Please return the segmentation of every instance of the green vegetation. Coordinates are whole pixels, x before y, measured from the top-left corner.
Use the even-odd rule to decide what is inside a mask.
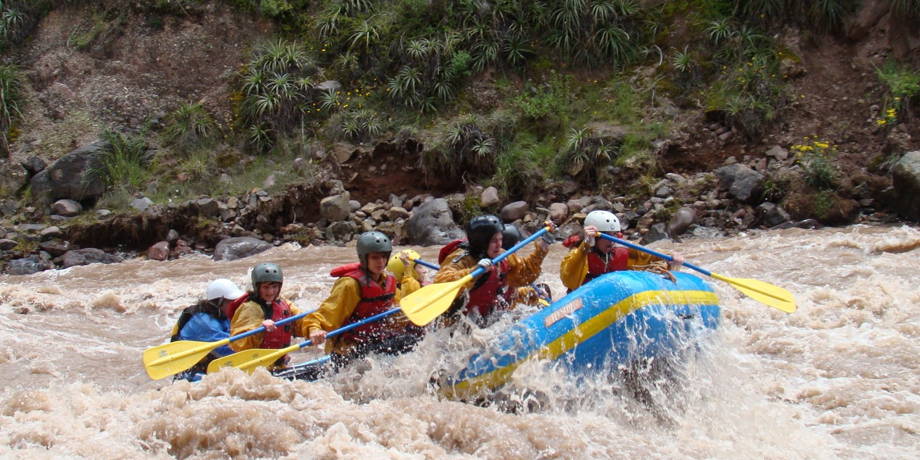
[[[19,106],[23,99],[22,86],[23,85],[22,76],[16,66],[8,64],[0,65],[0,132],[0,155],[6,157],[10,155],[9,146],[10,139],[14,133],[15,122],[21,118]]]
[[[658,104],[662,95],[681,107],[701,107],[711,116],[753,141],[782,116],[790,100],[783,71],[795,67],[799,59],[774,41],[778,29],[792,23],[819,33],[838,31],[859,3],[845,0],[691,0],[642,6],[634,0],[499,0],[486,3],[474,0],[232,0],[226,3],[239,11],[269,19],[279,26],[277,37],[252,46],[251,56],[229,79],[230,114],[209,113],[199,102],[187,101],[169,112],[159,133],[107,134],[115,147],[98,170],[112,188],[112,202],[155,183],[157,200],[179,200],[201,194],[237,193],[257,187],[275,189],[316,181],[316,166],[309,160],[296,172],[290,166],[295,158],[310,159],[315,149],[328,149],[334,142],[373,143],[396,133],[410,133],[426,142],[418,164],[425,175],[494,185],[509,197],[524,197],[536,183],[570,178],[587,187],[610,190],[623,186],[606,176],[616,166],[653,184],[659,162],[653,144],[669,135],[669,119]],[[84,50],[123,24],[126,8],[144,12],[149,27],[162,28],[171,14],[179,19],[207,13],[205,0],[108,3],[95,0],[82,0],[81,5],[96,4],[96,13],[70,33],[70,45]],[[0,0],[0,45],[20,44],[42,14],[55,7],[68,7],[80,0]],[[919,73],[892,63],[878,70],[878,77],[889,89],[881,125],[904,122],[920,93]],[[836,180],[833,148],[816,140],[804,144],[799,161],[808,183],[821,190],[832,188]],[[20,100],[16,67],[0,67],[0,124],[6,141],[14,134]],[[920,12],[919,0],[894,0],[891,8],[908,15]],[[764,194],[781,199],[781,187],[774,183]]]

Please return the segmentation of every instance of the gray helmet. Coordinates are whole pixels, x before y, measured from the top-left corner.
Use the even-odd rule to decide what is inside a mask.
[[[276,263],[259,263],[252,269],[251,276],[253,290],[258,290],[259,283],[266,282],[274,282],[283,283],[283,276],[281,268]]]
[[[363,265],[367,265],[367,255],[373,253],[385,253],[388,260],[392,252],[392,244],[389,237],[378,231],[369,231],[358,236],[356,246],[357,252],[359,259]]]

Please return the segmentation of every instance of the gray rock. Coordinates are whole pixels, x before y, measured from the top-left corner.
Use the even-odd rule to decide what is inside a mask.
[[[359,211],[361,209],[361,205],[359,201],[355,200],[349,200],[349,209],[351,213],[355,213]]]
[[[895,165],[892,169],[893,201],[891,205],[900,215],[906,219],[914,221],[920,221],[920,202],[917,198],[920,194],[920,151],[913,151],[905,154]]]
[[[321,200],[320,205],[320,214],[330,222],[344,221],[347,220],[350,213],[350,194],[346,191],[341,194],[327,197]]]
[[[11,260],[7,265],[6,270],[9,275],[19,276],[32,274],[49,269],[54,267],[52,263],[37,256],[31,256],[24,258]]]
[[[395,222],[399,219],[407,219],[410,217],[410,213],[402,207],[398,206],[392,206],[386,213],[387,218],[391,221]]]
[[[235,260],[251,256],[265,251],[273,247],[271,244],[259,239],[250,237],[231,237],[223,240],[216,245],[213,256],[213,260],[217,261],[224,260]]]
[[[337,241],[342,242],[349,241],[354,238],[354,236],[357,232],[357,227],[354,222],[338,221],[339,222],[334,222],[327,227],[325,236],[328,241]],[[371,226],[365,230],[369,231],[373,228]],[[362,228],[362,232],[366,229]]]
[[[80,214],[83,210],[83,206],[77,201],[69,199],[62,199],[55,202],[51,205],[51,211],[55,214],[67,217],[72,217]]]
[[[734,198],[741,201],[747,201],[756,197],[756,192],[760,187],[764,176],[747,166],[739,164],[733,164],[718,168],[713,172],[719,179],[722,187],[728,190],[729,194]]]
[[[493,206],[498,204],[500,201],[498,194],[498,190],[494,187],[490,186],[483,191],[480,196],[480,203],[481,207],[485,208],[489,208]]]
[[[569,209],[567,205],[563,203],[552,203],[549,208],[549,218],[554,222],[560,223],[565,222],[568,217],[569,213]]]
[[[647,245],[652,243],[656,241],[665,240],[669,240],[666,227],[664,223],[656,223],[651,226],[646,234],[642,237],[641,242],[642,245]]]
[[[48,164],[45,160],[37,156],[32,156],[28,158],[20,162],[20,163],[32,177],[47,168]]]
[[[62,267],[67,268],[74,266],[87,265],[95,263],[109,264],[112,263],[122,262],[123,258],[119,256],[105,253],[104,251],[94,248],[84,248],[86,249],[71,250],[66,252],[62,257]]]
[[[406,231],[409,244],[425,246],[446,244],[453,240],[463,238],[463,232],[454,221],[446,199],[442,198],[437,198],[425,202],[413,210],[413,215],[407,220]]]
[[[686,207],[682,207],[676,211],[670,220],[667,227],[667,232],[672,238],[683,234],[696,219],[696,211],[692,208]]]
[[[202,198],[195,202],[198,208],[200,215],[204,217],[212,218],[216,217],[220,215],[220,204],[218,201],[211,198]]]
[[[11,250],[16,247],[18,246],[18,242],[14,240],[6,238],[2,238],[1,240],[0,238],[0,250],[7,251]]]
[[[78,201],[98,199],[106,190],[104,179],[92,172],[101,168],[99,157],[112,146],[106,141],[93,143],[69,153],[50,166],[34,176],[31,180],[31,190],[34,197],[54,200],[66,198]]]
[[[13,196],[29,182],[29,173],[20,163],[4,160],[0,160],[0,196]]]
[[[774,158],[779,161],[785,161],[788,157],[788,150],[785,149],[777,145],[773,145],[765,154],[766,156]]]
[[[790,220],[790,215],[781,207],[769,202],[761,203],[757,208],[758,215],[762,217],[764,225],[771,228],[782,224]]]
[[[502,221],[507,223],[516,221],[525,217],[529,209],[528,203],[524,201],[517,201],[504,206],[501,211],[499,216]]]
[[[40,234],[43,240],[48,240],[56,238],[60,238],[62,236],[62,232],[60,228],[56,226],[52,226],[41,230]]]
[[[48,227],[43,224],[23,224],[19,226],[19,230],[23,232],[30,233],[28,232],[36,233],[43,230]]]
[[[9,216],[13,215],[17,213],[19,209],[19,205],[16,201],[12,200],[2,200],[0,203],[0,214],[5,216]]]
[[[146,197],[139,197],[141,198],[136,198],[131,201],[130,207],[138,211],[142,212],[147,210],[153,203],[153,201]]]
[[[167,234],[166,239],[167,243],[174,243],[179,240],[180,236],[178,232],[174,229],[170,229]]]

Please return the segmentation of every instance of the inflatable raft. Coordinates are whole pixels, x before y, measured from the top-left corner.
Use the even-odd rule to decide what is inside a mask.
[[[504,385],[516,369],[527,360],[558,360],[576,371],[615,369],[620,365],[628,365],[634,361],[684,349],[690,341],[719,326],[720,310],[717,296],[703,280],[690,274],[674,273],[676,282],[656,273],[626,271],[603,275],[513,326],[496,342],[481,353],[471,357],[468,366],[454,377],[447,380],[441,390],[448,397],[461,398]]]

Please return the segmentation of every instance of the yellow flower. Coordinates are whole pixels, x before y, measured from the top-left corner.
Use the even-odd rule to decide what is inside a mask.
[[[882,125],[886,124],[886,120],[882,119],[878,119],[880,120],[877,120],[877,124],[881,126]]]

